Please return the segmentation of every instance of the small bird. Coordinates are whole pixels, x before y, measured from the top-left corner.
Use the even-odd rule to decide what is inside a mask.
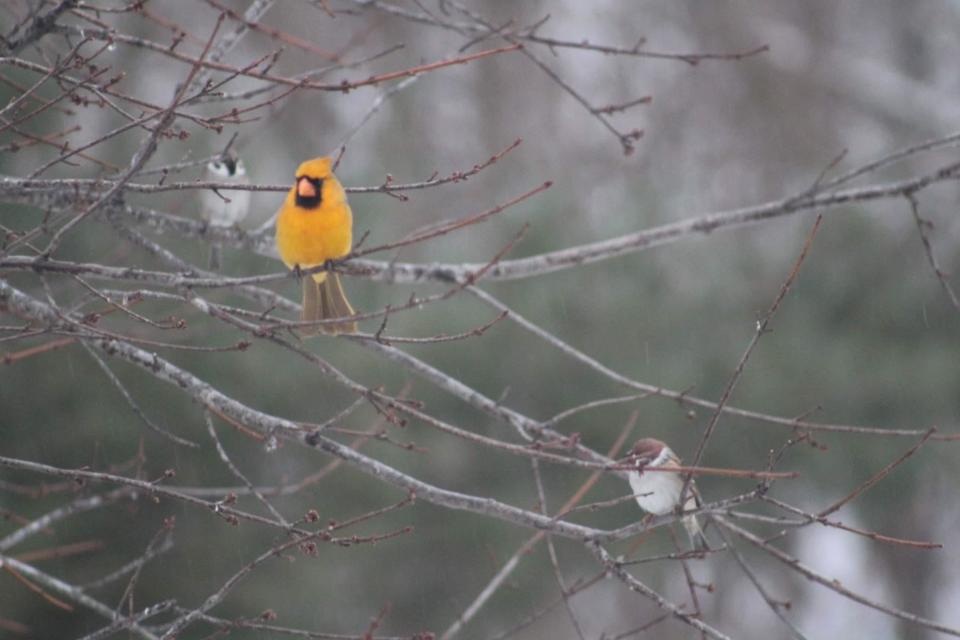
[[[251,192],[246,190],[230,191],[228,197],[212,189],[202,191],[201,215],[211,226],[228,227],[235,225],[245,218],[250,208]],[[213,160],[206,167],[206,178],[212,181],[240,184],[250,184],[243,163],[235,154],[229,153],[223,157]],[[222,248],[219,243],[213,242],[210,247],[209,268],[215,271],[220,270]]]
[[[629,453],[628,458],[637,468],[628,472],[629,483],[639,505],[644,511],[656,515],[663,515],[673,512],[677,507],[684,482],[683,473],[666,471],[644,471],[645,467],[677,468],[681,466],[679,457],[662,441],[652,438],[644,438],[637,441]],[[708,551],[709,547],[705,536],[695,515],[691,515],[683,517],[683,524],[696,551]],[[691,480],[684,507],[684,511],[698,508],[701,503],[700,495]]]
[[[297,270],[323,265],[328,261],[348,255],[352,247],[352,213],[347,201],[344,189],[332,171],[332,160],[328,157],[319,157],[303,162],[296,170],[294,183],[278,212],[276,226],[276,243],[280,256],[288,268]],[[327,271],[314,273],[302,278],[303,295],[301,321],[315,321],[354,315],[354,311],[346,297],[337,272]],[[301,328],[299,333],[305,337],[315,335],[320,332],[332,334],[357,332],[355,320]]]

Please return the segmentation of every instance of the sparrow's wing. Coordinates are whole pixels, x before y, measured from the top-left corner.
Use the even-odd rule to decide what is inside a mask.
[[[687,501],[689,501],[691,496],[695,506],[697,509],[703,505],[702,498],[697,488],[695,480],[692,477],[688,489],[688,497]],[[683,465],[679,457],[671,451],[668,455],[668,459],[665,466],[670,466],[679,467]],[[677,474],[678,478],[683,478],[682,474]],[[690,509],[689,504],[684,509]]]
[[[694,498],[695,504],[697,508],[702,507],[703,503],[702,497],[694,482],[691,482],[690,487],[690,491]]]

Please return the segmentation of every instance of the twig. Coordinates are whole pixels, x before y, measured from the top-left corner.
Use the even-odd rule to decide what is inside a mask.
[[[441,640],[449,640],[458,634],[476,615],[479,611],[505,582],[519,564],[521,559],[527,556],[530,552],[545,536],[545,532],[538,532],[523,543],[493,577],[478,595],[446,630],[441,636]],[[572,512],[575,507],[596,483],[600,478],[600,474],[595,471],[566,502],[560,509],[556,517]],[[615,457],[626,441],[634,426],[637,418],[638,413],[634,412],[609,450],[608,457]]]
[[[552,536],[546,535],[546,541],[548,553],[555,578],[557,582],[564,605],[573,627],[580,640],[587,640],[570,600],[570,596],[559,562]],[[540,471],[538,461],[533,458],[531,464],[541,512],[545,514],[548,512],[546,496]]]
[[[80,585],[81,590],[88,591],[100,588],[118,580],[124,576],[139,571],[148,563],[155,558],[173,549],[173,539],[169,529],[165,527],[149,542],[143,554],[112,572],[93,581]]]
[[[795,527],[802,527],[815,522],[828,527],[840,529],[879,542],[928,550],[939,549],[944,546],[939,543],[899,538],[857,528],[837,522],[828,520],[825,516],[806,512],[767,495],[763,495],[761,500],[788,512],[801,516],[803,520],[789,522],[788,524]],[[755,514],[748,514],[733,512],[729,512],[729,515],[740,518],[751,517],[757,519],[762,517]],[[783,519],[770,518],[769,521],[777,521],[777,524],[784,524]],[[784,536],[785,532],[767,541]]]
[[[86,341],[81,341],[81,345],[87,352],[121,394],[134,413],[149,429],[176,444],[192,448],[199,448],[198,444],[188,439],[181,437],[158,425],[149,418],[120,380],[92,347]]]
[[[573,41],[539,36],[536,32],[542,22],[528,28],[519,28],[506,32],[513,37],[545,46],[549,49],[566,48],[585,50],[607,55],[619,55],[680,62],[693,66],[702,61],[735,61],[761,54],[769,50],[768,44],[741,51],[727,52],[674,53],[653,51],[642,49],[643,39],[634,46],[626,47],[592,43],[588,40]],[[420,13],[380,0],[349,0],[354,4],[364,8],[372,7],[389,14],[416,22],[459,32],[466,31],[488,35],[500,35],[499,29],[476,25],[471,22],[452,22],[441,21],[425,13]]]
[[[690,614],[686,613],[625,570],[598,542],[588,542],[586,545],[588,549],[607,569],[613,575],[626,585],[630,590],[640,594],[650,600],[658,607],[668,612],[675,618],[706,634],[710,637],[720,640],[731,640],[728,636]]]
[[[0,540],[0,552],[6,552],[30,537],[41,531],[47,530],[55,523],[69,516],[110,505],[120,499],[130,495],[130,491],[126,489],[121,489],[102,494],[79,498],[65,505],[48,512],[42,516],[31,521],[20,528],[8,534]]]
[[[768,593],[754,572],[749,566],[741,553],[730,541],[725,530],[718,527],[718,533],[723,540],[727,548],[741,570],[770,609],[784,625],[795,640],[807,640],[806,636],[785,616],[782,609],[790,609],[790,603],[776,600]]]
[[[699,441],[691,463],[693,467],[699,466],[705,452],[706,446],[735,387],[753,350],[761,337],[767,332],[770,323],[777,312],[781,303],[790,289],[811,247],[822,220],[822,215],[818,215],[814,224],[806,239],[800,254],[770,307],[764,316],[758,320],[755,333],[736,366]],[[684,505],[684,497],[688,492],[692,479],[692,474],[688,474],[685,478],[683,487],[681,491],[679,503]]]
[[[190,83],[200,69],[199,61],[191,69],[182,87],[176,92],[174,97],[167,109],[159,115],[159,121],[152,131],[143,142],[132,158],[129,167],[118,179],[114,187],[110,189],[95,202],[86,208],[61,227],[52,237],[43,255],[49,256],[56,250],[66,233],[103,204],[111,200],[120,190],[123,185],[139,171],[156,150],[159,136],[174,120],[174,111],[182,100]],[[201,60],[205,57],[219,28],[223,18],[221,14],[201,55]]]
[[[741,478],[776,479],[785,479],[796,478],[800,476],[799,472],[778,472],[745,470],[698,466],[685,466],[681,465],[667,467],[647,466],[643,467],[644,472],[650,471],[672,473],[683,473],[693,475],[700,475]],[[636,465],[621,464],[607,467],[608,469],[630,471],[636,469]]]
[[[305,79],[300,80],[211,61],[182,54],[163,45],[141,38],[129,36],[120,32],[92,29],[83,29],[68,25],[57,25],[53,31],[78,36],[83,35],[100,40],[112,40],[133,46],[145,48],[154,51],[170,58],[206,69],[230,73],[299,89],[307,89],[332,92],[345,92],[362,87],[375,85],[392,80],[430,72],[450,66],[464,64],[487,57],[510,52],[520,49],[518,45],[512,45],[415,66],[354,81],[343,80],[342,82],[329,84],[313,82]]]
[[[157,615],[164,613],[173,608],[175,600],[168,600],[147,607],[134,614],[115,621],[111,624],[81,638],[78,640],[103,640],[112,636],[119,631],[129,628]]]
[[[253,484],[236,466],[230,458],[223,446],[217,434],[209,412],[205,410],[204,415],[204,420],[207,426],[207,430],[214,442],[218,453],[221,459],[233,475],[237,477],[247,488],[254,497],[262,504],[263,504],[276,521],[281,523],[289,528],[289,524],[282,514],[257,490]]]
[[[960,176],[960,162],[946,165],[930,173],[903,181],[885,183],[821,194],[796,202],[793,197],[740,209],[707,214],[608,239],[523,258],[505,261],[489,274],[489,280],[514,280],[539,276],[669,244],[694,237],[707,235],[719,230],[729,230],[765,221],[797,214],[805,211],[829,209],[852,203],[862,203],[902,196],[905,192],[923,189],[940,182],[957,180]],[[380,281],[414,283],[430,279],[444,281],[457,281],[477,265],[469,264],[434,263],[425,265],[396,262],[384,263],[359,260],[354,262],[358,274]]]
[[[510,208],[550,188],[553,183],[549,180],[540,185],[504,202],[479,213],[470,215],[462,219],[456,220],[420,234],[400,240],[372,247],[351,253],[346,259],[351,259],[383,251],[395,249],[424,241],[444,235],[457,230],[477,224]]]
[[[633,402],[647,397],[651,394],[643,393],[617,397],[600,399],[584,403],[567,409],[556,414],[542,423],[546,427],[554,427],[559,423],[579,413],[601,407]],[[500,313],[505,317],[510,313],[505,310]]]
[[[349,334],[351,338],[376,341],[386,345],[391,345],[396,343],[411,344],[433,344],[453,342],[481,336],[494,325],[500,322],[508,315],[505,311],[501,314],[481,325],[467,331],[454,334],[439,334],[422,338],[398,336],[382,336],[379,331],[375,334],[355,333]],[[389,314],[384,312],[384,325]]]
[[[824,517],[838,510],[891,473],[894,469],[904,462],[910,457],[936,432],[936,428],[930,428],[916,444],[911,447],[900,456],[854,489],[851,493],[820,512],[818,517]]]
[[[2,38],[5,56],[13,56],[51,31],[55,27],[57,19],[66,11],[70,9],[76,4],[76,0],[60,0],[58,4],[42,15],[33,16],[28,23],[17,25],[12,31]],[[38,9],[47,3],[39,3],[35,5]]]
[[[628,388],[636,390],[655,397],[662,397],[685,405],[702,407],[714,410],[719,406],[715,402],[697,397],[685,392],[679,392],[634,380],[617,372],[538,326],[479,287],[469,286],[466,290],[495,309],[501,311],[509,311],[508,319],[539,338],[600,374]],[[912,437],[923,435],[925,430],[901,429],[891,429],[848,425],[815,423],[797,418],[787,418],[738,408],[727,405],[721,409],[726,413],[751,420],[773,424],[793,429],[883,436]],[[933,439],[956,439],[957,435],[935,435]]]
[[[677,551],[677,560],[680,564],[691,600],[692,610],[691,615],[702,619],[702,612],[698,595],[697,594],[697,587],[703,586],[696,582],[690,569],[688,559],[682,552],[680,543],[675,531],[672,527],[667,529],[672,543]],[[701,630],[701,636],[702,640],[706,640],[706,633]]]
[[[927,259],[934,273],[944,290],[954,308],[960,312],[960,300],[949,281],[948,274],[943,271],[940,267],[933,252],[932,246],[925,227],[933,226],[919,215],[919,206],[915,193],[908,191],[903,194],[910,206],[911,211],[917,226]]]
[[[767,543],[757,536],[748,531],[729,522],[721,517],[715,517],[715,521],[724,527],[781,562],[794,571],[810,580],[822,585],[844,597],[886,614],[892,617],[912,623],[925,628],[941,632],[956,637],[960,637],[960,629],[948,626],[899,609],[882,604],[861,595],[843,586],[839,580],[828,578],[804,565],[796,558]]]
[[[69,600],[83,606],[112,621],[126,623],[128,619],[122,616],[100,602],[84,593],[78,588],[53,576],[40,571],[31,565],[24,563],[9,556],[0,555],[0,568],[8,568]],[[159,640],[157,636],[135,622],[131,621],[128,629],[138,636],[150,640]]]

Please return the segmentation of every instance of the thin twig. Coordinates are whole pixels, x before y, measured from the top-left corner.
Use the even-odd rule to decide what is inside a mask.
[[[719,524],[782,563],[792,570],[812,581],[816,582],[846,598],[859,603],[895,618],[909,622],[925,628],[937,631],[960,638],[960,628],[951,627],[893,607],[872,600],[842,585],[839,580],[826,577],[803,564],[800,560],[769,544],[759,537],[748,531],[720,517],[714,518]]]
[[[717,425],[727,403],[742,374],[748,360],[760,338],[767,333],[769,325],[791,287],[807,256],[824,216],[818,215],[797,259],[769,309],[762,318],[758,319],[756,330],[750,342],[741,357],[728,381],[713,413],[699,441],[690,466],[698,467],[702,461],[708,441]],[[679,503],[684,505],[684,497],[688,491],[693,477],[691,473],[686,475],[681,493]]]
[[[927,228],[933,225],[922,218],[919,213],[919,206],[915,192],[905,192],[904,196],[907,200],[910,206],[911,211],[917,226],[927,259],[934,273],[948,297],[955,310],[960,311],[960,300],[949,281],[948,274],[941,269],[933,252],[933,248],[927,233]]]

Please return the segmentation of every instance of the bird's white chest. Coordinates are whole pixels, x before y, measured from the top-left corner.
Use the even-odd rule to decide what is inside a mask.
[[[645,511],[657,515],[662,515],[672,512],[678,503],[683,484],[682,475],[674,473],[657,471],[649,471],[642,474],[632,470],[628,475],[629,483],[639,506]]]
[[[246,216],[250,203],[250,191],[231,191],[225,192],[226,197],[230,202],[219,196],[211,190],[205,190],[202,194],[202,207],[205,218],[212,224],[218,226],[231,226],[237,223]]]

